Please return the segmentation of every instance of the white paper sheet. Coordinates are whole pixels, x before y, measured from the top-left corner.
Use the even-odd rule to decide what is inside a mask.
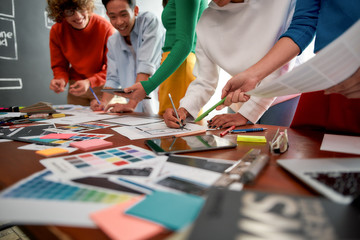
[[[88,113],[77,114],[73,116],[64,117],[60,118],[56,118],[50,119],[43,121],[40,122],[44,123],[48,123],[61,124],[68,125],[81,123],[95,121],[111,118],[115,117],[112,115],[103,114],[99,114],[91,112],[86,112]]]
[[[123,125],[133,126],[146,124],[163,121],[162,119],[156,118],[140,117],[125,115],[121,116],[119,116],[115,118],[104,120],[104,122],[114,123],[118,124]]]
[[[124,146],[111,148],[90,152],[45,159],[39,161],[43,165],[55,175],[60,178],[65,179],[71,179],[83,177],[87,175],[91,175],[102,174],[128,168],[139,165],[139,162],[144,161],[156,160],[161,161],[166,161],[167,157],[165,156],[158,156],[151,151],[132,145],[128,145]]]
[[[79,194],[77,198],[71,199],[64,197],[72,194],[64,188],[58,188],[58,193],[63,193],[64,198],[60,196],[55,197],[56,193],[53,197],[50,196],[41,198],[35,194],[38,190],[28,186],[30,181],[33,181],[47,171],[43,170],[28,177],[11,186],[0,193],[0,221],[7,222],[15,222],[21,224],[35,224],[71,226],[96,228],[96,227],[89,217],[90,213],[109,207],[114,204],[122,202],[131,198],[135,195],[133,194],[126,193],[88,186],[84,187],[79,184],[72,183],[71,185],[82,191],[90,190],[100,192],[104,194],[102,199],[87,201],[80,198]],[[15,189],[19,189],[21,185],[22,192],[27,191],[31,196],[27,196],[23,195],[22,197],[6,196]],[[47,184],[50,180],[44,180],[42,184]],[[71,186],[66,183],[62,183],[63,186]],[[109,200],[113,199],[116,201],[107,201],[107,195]],[[39,186],[40,189],[45,186]]]
[[[354,136],[339,135],[329,134],[325,134],[321,145],[320,150],[324,151],[328,151],[345,153],[356,154],[360,154],[360,137]]]
[[[155,138],[167,136],[174,136],[182,134],[189,135],[193,133],[198,133],[205,132],[207,128],[203,126],[195,124],[189,123],[182,129],[178,129],[170,128],[166,126],[165,122],[161,122],[159,123],[155,123],[143,125],[133,126],[129,126],[113,128],[112,129],[120,134],[125,136],[132,140],[142,139],[149,138]]]
[[[354,25],[338,38],[322,50],[311,59],[288,73],[283,75],[270,83],[261,84],[256,88],[246,93],[246,94],[263,97],[272,97],[288,95],[298,93],[317,91],[326,89],[339,83],[351,76],[360,66],[360,19]]]

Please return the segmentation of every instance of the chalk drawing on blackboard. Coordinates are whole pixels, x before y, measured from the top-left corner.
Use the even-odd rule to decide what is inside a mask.
[[[14,4],[14,0],[1,0],[0,9],[0,16],[9,17],[10,17],[14,18],[15,16]]]
[[[17,43],[16,38],[16,34],[15,21],[11,19],[8,19],[0,17],[0,57],[1,59],[14,60],[18,60]]]
[[[55,23],[56,22],[52,20],[48,17],[48,13],[46,10],[44,13],[45,23],[45,27],[49,29],[51,29],[51,28]]]
[[[18,89],[22,89],[22,79],[20,78],[0,78],[0,90],[9,90]]]

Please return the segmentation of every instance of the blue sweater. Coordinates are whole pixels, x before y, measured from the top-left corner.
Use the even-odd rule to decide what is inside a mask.
[[[298,45],[301,51],[300,54],[308,45],[312,40],[315,34],[316,34],[314,53],[320,50],[339,36],[354,23],[360,18],[360,0],[297,0],[295,11],[291,24],[286,32],[280,37],[289,37]]]

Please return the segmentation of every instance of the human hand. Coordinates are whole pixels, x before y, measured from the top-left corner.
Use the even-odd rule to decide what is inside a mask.
[[[105,109],[106,103],[101,102],[100,104],[98,103],[96,99],[93,99],[90,104],[90,107],[92,111],[101,111]]]
[[[248,119],[247,119],[240,114],[238,113],[233,113],[229,114],[225,114],[217,115],[210,120],[208,122],[208,127],[211,128],[215,128],[213,129],[220,128],[218,129],[227,128],[233,126],[233,125],[238,126],[246,125],[246,124],[248,121]]]
[[[143,87],[139,81],[138,83],[136,83],[130,87],[124,89],[124,92],[126,93],[114,93],[117,95],[121,96],[125,98],[132,99],[137,101],[141,101],[142,100],[146,97],[146,93]]]
[[[251,90],[254,89],[259,81],[258,79],[245,71],[236,75],[229,80],[226,84],[222,90],[222,93],[221,98],[227,97],[224,103],[224,104],[217,107],[217,111],[221,109],[225,106],[229,106],[233,103],[241,102],[245,102],[249,100],[250,96],[245,94],[246,92]]]
[[[163,115],[164,120],[167,126],[171,128],[180,128],[180,124],[178,118],[177,118],[173,108],[170,108],[166,109],[164,114]],[[190,115],[186,109],[184,108],[179,108],[177,111],[179,117],[183,127],[186,123],[185,122],[186,117]]]
[[[49,85],[50,90],[52,90],[56,93],[64,92],[66,83],[64,79],[52,79],[50,83],[50,87]]]
[[[83,79],[85,80],[78,80],[77,82],[76,80],[74,84],[70,85],[69,89],[69,93],[76,96],[80,96],[86,93],[90,86],[90,81],[87,79]]]
[[[124,104],[121,103],[109,104],[105,107],[104,111],[109,111],[113,113],[133,112],[136,107],[138,103],[138,102],[134,100],[130,100],[128,103]]]
[[[338,84],[325,90],[325,94],[338,93],[343,95],[348,98],[360,98],[360,68],[358,68],[356,72],[351,76],[349,78]]]

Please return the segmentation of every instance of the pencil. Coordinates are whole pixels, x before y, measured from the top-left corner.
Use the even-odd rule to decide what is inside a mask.
[[[89,88],[92,93],[97,101],[100,106],[101,104],[101,103],[93,90],[91,86],[89,86]]]
[[[170,100],[173,107],[173,109],[179,122],[180,128],[183,128],[183,126],[178,115],[176,108],[174,104],[170,93],[168,95]]]

